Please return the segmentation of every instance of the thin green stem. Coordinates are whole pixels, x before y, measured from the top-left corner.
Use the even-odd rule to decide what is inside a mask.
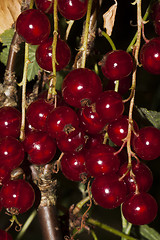
[[[126,234],[127,235],[129,235],[132,227],[132,224],[127,221],[124,217],[122,211],[122,205],[121,208],[121,212],[122,226],[122,232]],[[126,238],[122,237],[121,240],[126,240]]]
[[[82,208],[84,204],[90,200],[90,196],[88,196],[86,197],[76,204],[75,209],[74,207],[73,214],[74,214],[78,213]]]
[[[91,14],[92,4],[93,0],[89,0],[88,2],[87,13],[86,17],[85,30],[83,42],[83,44],[81,48],[83,52],[82,53],[82,58],[81,67],[84,68],[85,68],[86,59],[87,51],[88,36],[89,30],[89,26]]]
[[[29,47],[28,43],[25,43],[25,53],[24,64],[23,75],[22,82],[18,85],[21,86],[22,86],[22,114],[21,124],[20,135],[20,140],[23,141],[25,137],[25,117],[26,101],[26,90],[27,80],[27,76],[28,64],[30,63],[29,58]]]
[[[23,226],[21,230],[17,236],[16,240],[18,240],[22,239],[22,238],[26,232],[28,228],[31,224],[37,214],[37,212],[38,211],[34,210],[29,217]]]
[[[91,233],[92,235],[94,240],[98,240],[98,239],[94,231],[92,230],[91,229]]]
[[[91,218],[90,217],[87,221],[88,223],[98,227],[109,232],[115,234],[113,235],[117,235],[117,236],[126,238],[128,240],[137,240],[136,238],[129,236],[111,227],[96,220]]]
[[[34,0],[31,0],[30,3],[29,9],[32,9],[34,5]]]
[[[107,40],[112,48],[112,50],[116,50],[116,47],[113,41],[107,33],[103,31],[101,31],[101,33]]]
[[[137,31],[134,36],[126,51],[129,52],[131,52],[133,49],[133,45],[135,44],[137,37],[138,31]],[[146,21],[149,15],[150,11],[151,5],[153,1],[151,1],[147,9],[146,10],[145,15],[144,13],[143,21]]]

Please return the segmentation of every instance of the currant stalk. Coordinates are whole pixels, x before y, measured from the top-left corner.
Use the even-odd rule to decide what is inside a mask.
[[[58,28],[58,9],[57,11],[58,0],[54,0],[53,8],[54,24],[53,38],[52,47],[52,61],[53,75],[50,81],[48,93],[47,99],[49,100],[50,99],[53,97],[56,97],[57,93],[55,88],[56,84],[56,62],[58,65],[56,58],[56,48],[57,44]]]
[[[82,54],[81,67],[81,68],[85,68],[86,58],[87,52],[88,36],[89,30],[89,26],[91,14],[92,4],[93,0],[89,0],[88,2],[87,13],[86,17],[85,30],[83,42],[83,44],[81,48],[82,52],[83,50]]]

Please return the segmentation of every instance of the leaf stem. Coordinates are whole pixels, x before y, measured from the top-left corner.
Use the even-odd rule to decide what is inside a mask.
[[[25,137],[25,118],[26,102],[26,92],[27,78],[27,74],[28,64],[30,63],[29,60],[29,47],[28,43],[25,43],[25,55],[24,64],[23,75],[22,82],[18,85],[21,86],[22,86],[22,114],[21,124],[20,135],[20,140],[23,141]]]
[[[118,235],[117,236],[126,238],[128,240],[137,240],[136,238],[129,236],[109,226],[100,222],[97,220],[90,218],[86,221],[89,223],[93,225],[101,228],[102,229],[114,234],[114,235]]]
[[[82,58],[81,67],[84,68],[85,68],[86,59],[87,51],[88,36],[89,30],[89,26],[91,14],[92,4],[93,0],[89,0],[88,3],[87,13],[86,17],[85,32],[83,41],[82,50],[83,51],[82,54]]]

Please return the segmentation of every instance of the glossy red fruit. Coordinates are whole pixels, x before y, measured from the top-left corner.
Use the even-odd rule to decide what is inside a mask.
[[[131,89],[131,84],[132,80],[131,75],[130,75],[126,77],[121,79],[119,82],[118,93],[121,95],[123,95],[129,92],[130,87]],[[109,80],[106,86],[105,90],[113,90],[115,89],[116,81],[115,79],[115,81]]]
[[[149,72],[153,74],[160,74],[160,38],[154,38],[149,41],[149,42],[144,44],[141,49],[140,52],[140,61],[144,69]]]
[[[58,9],[62,16],[66,18],[66,19],[73,20],[78,20],[82,18],[86,13],[87,12],[87,8],[88,0],[58,0]]]
[[[150,194],[143,192],[142,193],[136,194],[132,194],[128,196],[126,200],[123,204],[122,206],[122,210],[123,214],[127,221],[133,224],[138,225],[142,225],[151,223],[155,218],[157,214],[158,208],[157,202],[156,201]]]
[[[93,197],[98,204],[102,207],[104,208],[111,209],[118,207],[122,203],[123,203],[126,198],[126,193],[127,193],[126,189],[126,185],[124,181],[123,180],[121,181],[118,180],[118,175],[111,173],[112,174],[108,174],[101,176],[99,176],[95,178],[92,184],[91,190]]]
[[[22,162],[24,158],[24,151],[23,144],[15,138],[8,136],[9,137],[1,138],[0,141],[0,165],[6,167],[11,170],[18,167]]]
[[[35,200],[35,193],[32,187],[29,183],[24,180],[20,179],[16,180],[12,180],[8,181],[5,185],[4,184],[0,192],[1,202],[3,207],[7,209],[9,212],[14,213],[23,213],[30,209],[32,206]]]
[[[29,161],[34,164],[38,165],[42,165],[50,162],[53,158],[56,152],[56,146],[55,142],[47,133],[40,131],[32,131],[26,135],[24,142],[24,146],[25,150],[29,155]]]
[[[87,171],[85,165],[85,161],[84,152],[82,151],[74,153],[65,153],[62,158],[61,161],[61,169],[64,176],[70,180],[75,181],[83,181],[84,177],[85,179],[87,175]]]
[[[104,139],[104,135],[102,134],[97,134],[95,135],[87,135],[88,137],[87,141],[85,145],[85,147],[86,149],[95,148],[98,146],[96,145],[103,144]]]
[[[2,165],[1,167],[0,165],[0,186],[4,184],[9,180],[10,180],[10,178],[11,170],[7,168],[9,167],[6,167]]]
[[[111,80],[120,80],[127,76],[132,72],[133,68],[133,62],[132,58],[128,52],[121,50],[113,50],[104,55],[104,56],[102,60],[102,67],[101,65],[102,72],[104,75],[106,77]]]
[[[96,148],[87,149],[86,151],[85,158],[86,167],[88,171],[91,176],[96,177],[100,175],[102,175],[118,171],[120,165],[120,161],[118,157],[114,155],[115,149],[112,147],[108,145],[103,144],[99,144]]]
[[[71,106],[80,108],[84,106],[89,103],[93,103],[96,99],[98,95],[102,92],[102,88],[101,81],[99,77],[96,73],[89,69],[85,68],[77,68],[79,69],[72,70],[65,78],[63,82],[62,89],[62,97],[63,95],[65,101]]]
[[[140,192],[145,192],[149,191],[149,190],[152,185],[153,181],[153,176],[151,170],[144,164],[140,162],[141,163],[137,163],[137,161],[133,160],[132,161],[132,171],[134,175],[134,177],[132,177],[131,172],[130,174],[130,170],[123,179],[125,182],[127,186],[128,193],[134,193],[136,190],[136,184],[138,188],[139,193]],[[128,168],[127,169],[128,163],[124,163],[120,168],[118,172],[119,175],[122,176],[127,172]]]
[[[20,133],[21,121],[21,115],[20,111],[15,108],[7,106],[0,108],[0,137],[12,136],[13,137],[18,138]]]
[[[124,110],[124,105],[122,99],[122,98],[119,93],[116,92],[111,90],[107,90],[109,91],[104,91],[104,92],[100,94],[96,101],[96,110],[100,117],[105,121],[109,123],[114,121],[114,120],[118,118],[123,114]]]
[[[93,134],[97,134],[101,132],[106,124],[99,116],[95,110],[93,105],[89,107],[85,106],[87,107],[82,108],[79,113],[79,117],[81,126],[86,133]]]
[[[160,2],[158,1],[157,1],[153,2],[153,4],[151,5],[150,12],[150,17],[152,21],[155,21],[160,12]]]
[[[16,30],[17,32],[24,40],[26,42],[33,45],[38,45],[45,41],[49,37],[51,26],[50,27],[50,22],[47,16],[41,11],[37,9],[29,9],[22,12],[17,19],[16,26]]]
[[[54,109],[54,105],[48,102],[43,99],[39,99],[32,102],[27,109],[26,113],[26,117],[29,124],[33,127],[38,130],[46,131],[46,121],[47,117],[52,110]]]
[[[36,8],[46,13],[53,14],[53,2],[55,1],[51,0],[53,1],[49,0],[35,0],[35,2]]]
[[[121,146],[124,142],[123,140],[127,137],[128,131],[128,116],[122,115],[124,116],[122,116],[114,121],[108,125],[108,134],[111,141],[115,144],[119,146]],[[133,123],[133,127],[135,132],[138,132],[139,129],[137,124],[134,120]],[[134,134],[133,131],[132,134]]]
[[[52,46],[53,38],[50,38],[46,40],[46,41],[39,45],[36,51],[36,60],[39,66],[43,69],[47,71],[53,71],[52,64]],[[66,67],[70,61],[71,57],[71,51],[67,43],[59,38],[57,39],[56,52],[56,59],[58,63],[57,65],[56,63],[56,71],[59,71]]]
[[[85,136],[84,132],[79,129],[76,128],[76,129],[65,135],[58,138],[57,141],[57,145],[61,152],[77,152],[84,148],[86,139],[85,140]]]
[[[58,138],[65,135],[69,132],[75,128],[79,127],[79,119],[76,113],[72,108],[65,106],[61,106],[56,108],[48,115],[46,125],[48,133],[48,134],[54,138]]]
[[[140,129],[138,133],[138,136],[134,136],[132,144],[135,152],[141,159],[148,160],[153,160],[160,156],[160,130],[154,127],[150,126],[149,127],[145,127]]]
[[[157,20],[154,24],[154,26],[156,34],[160,36],[160,13],[159,15],[159,19],[157,19]]]
[[[0,230],[0,240],[13,240],[12,236],[7,232],[1,229]]]

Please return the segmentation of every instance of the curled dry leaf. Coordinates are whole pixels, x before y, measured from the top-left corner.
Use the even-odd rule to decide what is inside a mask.
[[[0,34],[1,34],[6,30],[10,28],[16,20],[21,11],[21,4],[22,0],[0,0]]]
[[[117,1],[115,0],[115,4],[113,4],[105,14],[103,14],[104,25],[102,26],[106,29],[106,33],[110,36],[111,36],[115,20],[116,13],[117,7]]]

